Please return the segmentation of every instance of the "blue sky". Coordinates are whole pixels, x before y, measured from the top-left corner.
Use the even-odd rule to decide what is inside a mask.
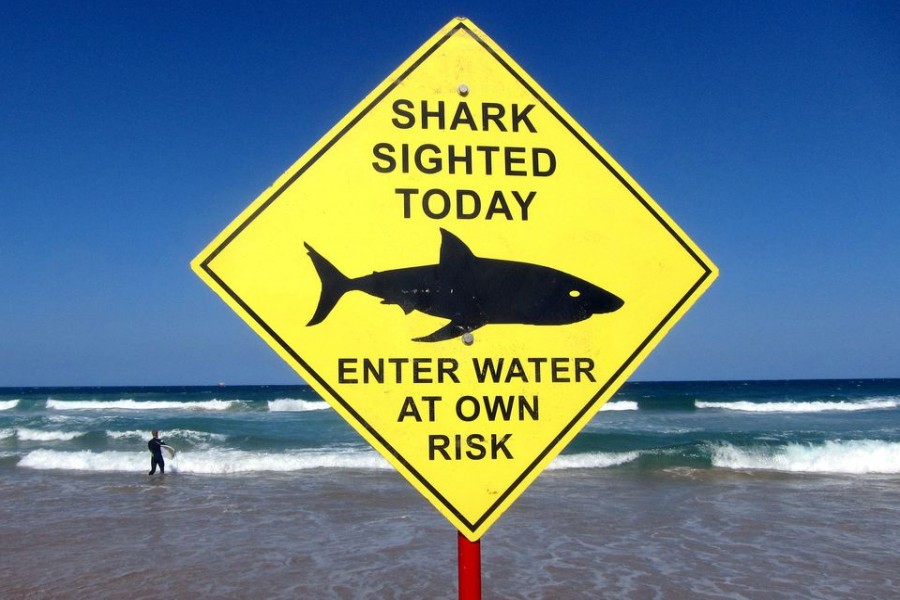
[[[893,2],[448,2],[444,3],[114,2],[20,2],[6,3],[0,23],[0,277],[0,386],[296,383],[295,373],[189,270],[189,262],[226,224],[422,43],[454,16],[467,16],[498,43],[622,164],[718,265],[722,275],[637,371],[634,380],[900,377],[900,9]]]

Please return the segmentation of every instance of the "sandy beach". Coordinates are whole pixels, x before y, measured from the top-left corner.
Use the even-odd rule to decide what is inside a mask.
[[[226,478],[173,475],[155,479],[119,474],[69,474],[31,472],[14,485],[2,484],[0,594],[3,598],[457,598],[455,533],[444,519],[395,473],[344,473],[338,478],[324,472],[257,478]],[[900,483],[894,478],[860,480],[851,476],[808,480],[765,474],[698,475],[690,472],[586,474],[546,472],[482,539],[484,598],[832,598],[888,598],[896,591],[896,573],[900,563],[900,540],[891,532],[900,515]]]

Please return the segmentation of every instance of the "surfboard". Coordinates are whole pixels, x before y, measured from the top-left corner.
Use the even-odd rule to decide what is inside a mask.
[[[160,446],[160,447],[165,454],[168,459],[174,459],[176,455],[176,450],[172,447],[164,444]],[[152,455],[152,451],[151,452]]]

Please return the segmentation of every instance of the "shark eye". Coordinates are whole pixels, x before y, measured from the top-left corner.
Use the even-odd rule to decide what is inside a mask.
[[[569,296],[573,298],[577,298],[581,296],[581,292],[578,289],[574,289],[569,291]]]

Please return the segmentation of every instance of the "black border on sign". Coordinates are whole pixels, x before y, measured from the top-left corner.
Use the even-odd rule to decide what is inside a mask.
[[[322,386],[361,425],[455,516],[473,532],[483,524],[588,411],[592,409],[609,388],[636,359],[682,307],[713,273],[712,269],[633,186],[574,127],[509,64],[464,23],[460,22],[438,40],[340,130],[302,165],[203,260],[200,266],[280,347]],[[657,325],[621,366],[602,386],[599,390],[522,473],[497,499],[477,521],[470,522],[455,507],[367,422],[291,347],[212,270],[209,263],[289,187],[341,139],[352,128],[442,45],[459,31],[468,33],[580,142],[658,221],[681,245],[703,269],[703,274]]]

